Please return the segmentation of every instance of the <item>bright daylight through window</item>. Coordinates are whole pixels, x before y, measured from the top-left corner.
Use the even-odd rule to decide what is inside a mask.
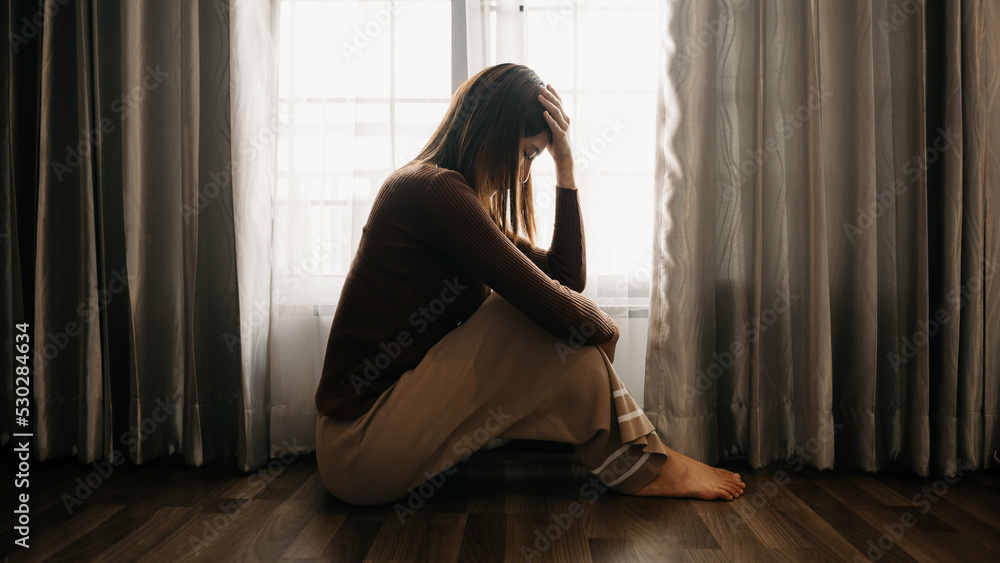
[[[484,10],[494,31],[498,20],[497,2],[456,0],[354,1],[341,0],[285,0],[280,4],[279,114],[287,122],[279,132],[273,283],[288,296],[277,305],[276,334],[298,339],[304,331],[322,343],[373,200],[385,176],[414,158],[443,116],[456,86],[468,77],[467,42],[480,40],[466,25],[466,10]],[[523,31],[525,63],[558,89],[572,120],[571,135],[587,235],[588,295],[614,317],[623,334],[616,368],[641,402],[648,316],[652,238],[655,104],[658,70],[658,2],[654,0],[526,0],[516,23]],[[533,166],[539,246],[548,246],[554,213],[554,166],[545,154]],[[295,275],[296,269],[314,254],[316,240],[327,240],[329,251],[309,275]],[[510,41],[496,30],[497,41]]]

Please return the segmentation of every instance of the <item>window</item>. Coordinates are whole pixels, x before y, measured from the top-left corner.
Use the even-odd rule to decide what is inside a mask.
[[[296,280],[295,267],[309,262],[315,248],[301,242],[329,238],[334,252],[307,276],[283,304],[285,313],[331,316],[374,197],[386,175],[415,157],[444,113],[452,96],[452,0],[365,1],[351,0],[287,0],[281,3],[281,30],[279,62],[279,115],[293,116],[278,136],[278,179],[275,206],[275,271]]]
[[[588,285],[585,293],[614,318],[622,334],[616,355],[615,369],[641,406],[643,397],[646,341],[648,330],[653,222],[655,126],[659,44],[659,2],[655,0],[532,0],[525,5],[526,64],[538,72],[542,79],[553,84],[562,97],[571,118],[572,144],[587,236]],[[554,184],[554,167],[550,159],[541,159],[532,169],[537,187],[536,206],[542,247],[550,241],[554,201],[546,187]]]
[[[573,121],[571,131],[587,234],[589,272],[587,294],[616,319],[622,333],[615,368],[641,402],[650,290],[656,90],[660,67],[657,0],[527,0],[520,5],[505,0],[285,0],[280,4],[279,115],[291,116],[279,132],[274,254],[272,367],[279,372],[294,348],[296,357],[311,355],[314,371],[318,375],[334,309],[374,197],[386,176],[418,153],[444,114],[455,88],[467,78],[467,44],[485,48],[485,66],[510,53],[525,53],[524,62],[558,89]],[[554,210],[554,167],[548,157],[533,164],[540,247],[549,244]],[[488,45],[475,29],[466,29],[466,7],[486,15]],[[325,238],[330,251],[317,261],[315,242]]]

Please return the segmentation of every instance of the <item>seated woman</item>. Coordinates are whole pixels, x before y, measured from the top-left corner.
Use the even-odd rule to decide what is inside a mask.
[[[731,500],[744,492],[740,475],[708,466],[666,448],[612,367],[619,331],[611,318],[582,294],[586,277],[584,234],[567,131],[570,123],[557,92],[526,66],[503,64],[482,71],[459,88],[441,124],[417,158],[389,176],[378,193],[344,285],[329,336],[321,378],[317,391],[317,461],[323,483],[334,496],[353,504],[379,504],[394,501],[458,463],[495,438],[551,440],[572,444],[581,461],[609,488],[623,494]],[[557,176],[556,218],[550,250],[534,248],[531,164],[546,148],[555,161]]]

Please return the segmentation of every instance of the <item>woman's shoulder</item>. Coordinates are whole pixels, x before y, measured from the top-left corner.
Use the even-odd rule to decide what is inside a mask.
[[[444,204],[450,207],[465,201],[476,202],[475,194],[463,175],[456,171],[428,163],[412,162],[395,171],[385,179],[380,197],[393,199],[404,205],[425,205]]]
[[[464,186],[468,189],[468,185],[463,175],[456,171],[441,167],[435,164],[417,161],[413,161],[399,168],[387,177],[386,184],[404,184],[410,186],[428,187],[432,186]]]

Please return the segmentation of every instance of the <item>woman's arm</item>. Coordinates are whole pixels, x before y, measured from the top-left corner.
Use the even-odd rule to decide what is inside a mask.
[[[609,341],[599,345],[599,346],[605,353],[608,357],[609,361],[612,363],[614,362],[616,347],[618,341],[620,337],[620,333],[616,325],[615,330],[613,338]]]
[[[582,216],[577,191],[573,189],[557,187],[555,222],[551,246],[548,250],[540,249],[523,240],[517,242],[517,247],[537,266],[551,278],[557,280],[576,292],[582,292],[586,286],[585,237],[583,229]]]
[[[584,334],[587,344],[600,344],[613,339],[616,324],[594,302],[550,277],[523,254],[495,225],[461,174],[443,168],[429,184],[424,193],[421,225],[430,243],[443,249],[467,270],[550,333],[566,338],[574,334]]]

